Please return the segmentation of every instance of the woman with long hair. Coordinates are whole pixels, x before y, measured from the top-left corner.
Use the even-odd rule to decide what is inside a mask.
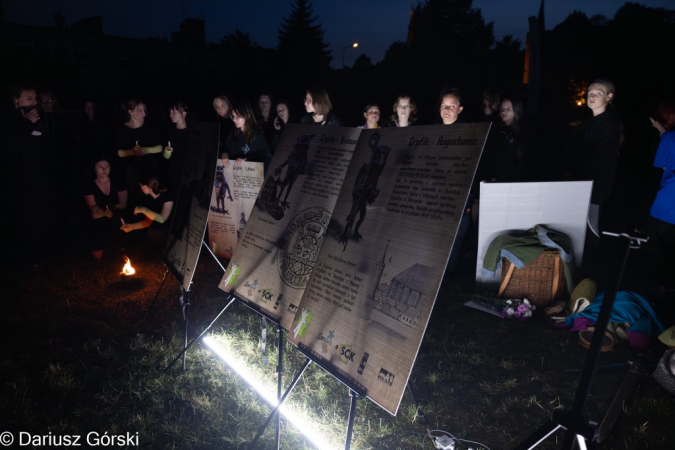
[[[500,119],[499,123],[493,124],[494,130],[490,135],[485,155],[482,161],[481,179],[490,181],[509,182],[516,182],[525,181],[527,176],[527,166],[528,144],[527,135],[525,131],[524,114],[522,103],[517,97],[506,97],[502,102],[499,108]]]
[[[265,174],[271,161],[271,152],[257,124],[253,110],[250,104],[245,100],[233,106],[232,111],[232,120],[235,127],[226,140],[226,157],[221,159],[235,160],[235,166],[240,166],[244,161],[259,162],[264,163]]]
[[[387,125],[391,127],[406,127],[410,125],[413,125],[417,118],[417,109],[416,104],[410,96],[404,95],[399,95],[393,105],[393,113]]]
[[[323,87],[316,86],[308,89],[305,94],[304,103],[307,114],[302,117],[300,123],[305,124],[310,124],[322,126],[343,126],[342,122],[335,116],[331,102],[327,92]]]
[[[258,96],[257,109],[257,120],[261,131],[269,147],[271,148],[275,129],[273,121],[274,121],[274,116],[272,113],[272,95],[268,92],[264,91]]]
[[[94,178],[86,182],[83,190],[85,203],[91,211],[91,220],[89,224],[89,246],[93,257],[98,260],[103,256],[103,248],[113,231],[117,229],[117,223],[112,220],[120,217],[120,213],[127,208],[127,189],[125,184],[119,180],[110,177],[111,167],[109,161],[101,155],[92,159]]]
[[[213,107],[218,119],[219,129],[219,155],[222,155],[226,152],[225,145],[226,140],[233,128],[233,124],[231,118],[232,102],[229,96],[225,94],[218,94],[213,101]]]

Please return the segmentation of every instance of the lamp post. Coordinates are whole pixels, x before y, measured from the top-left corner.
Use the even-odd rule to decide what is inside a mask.
[[[354,43],[350,45],[343,48],[342,60],[343,64],[343,70],[345,67],[345,51],[350,48],[357,48],[359,44],[355,42]]]

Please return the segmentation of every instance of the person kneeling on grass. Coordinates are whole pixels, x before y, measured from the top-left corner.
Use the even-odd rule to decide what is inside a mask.
[[[159,231],[163,238],[165,228],[173,207],[174,199],[167,187],[161,185],[159,179],[158,175],[152,172],[144,172],[139,177],[139,183],[141,190],[145,197],[143,202],[145,206],[137,206],[134,210],[134,214],[146,216],[143,220],[133,223],[123,224],[120,229],[128,233],[132,231],[151,227]]]

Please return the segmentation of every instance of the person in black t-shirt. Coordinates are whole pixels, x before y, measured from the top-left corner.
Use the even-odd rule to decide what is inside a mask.
[[[83,190],[85,201],[92,213],[89,225],[89,242],[92,255],[97,260],[103,256],[103,245],[117,229],[119,221],[111,220],[119,216],[120,212],[126,209],[127,203],[127,187],[122,181],[110,177],[110,163],[102,156],[94,159],[93,167],[96,177],[86,183]]]
[[[145,206],[136,206],[133,214],[146,216],[141,221],[134,223],[124,224],[120,229],[128,233],[132,231],[147,228],[153,226],[160,228],[164,228],[172,211],[174,199],[168,188],[160,184],[160,178],[156,173],[150,172],[143,172],[139,177],[139,183],[141,190],[146,197],[144,200]]]

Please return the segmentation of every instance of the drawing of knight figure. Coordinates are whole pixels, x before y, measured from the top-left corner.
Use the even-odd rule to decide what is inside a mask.
[[[215,211],[224,214],[230,214],[225,208],[225,200],[226,196],[231,202],[233,199],[229,185],[224,175],[224,170],[222,165],[218,165],[216,169],[216,174],[214,186],[216,190],[216,207]]]
[[[378,180],[386,165],[391,148],[385,145],[379,145],[380,137],[380,133],[374,133],[369,140],[369,146],[372,152],[369,162],[362,165],[355,180],[352,192],[353,203],[349,214],[346,219],[346,223],[342,232],[336,236],[339,242],[345,242],[344,251],[346,248],[347,242],[353,229],[352,236],[357,242],[361,240],[362,236],[359,232],[360,227],[364,221],[366,216],[366,205],[374,202],[378,196],[380,191],[377,187]],[[357,212],[359,215],[359,220],[354,224]]]
[[[287,200],[294,184],[300,175],[304,174],[309,161],[308,158],[309,144],[314,135],[301,135],[298,139],[296,144],[286,160],[280,166],[275,169],[274,174],[279,177],[278,183],[281,188],[278,193],[277,199],[280,203],[281,207],[285,209],[289,206]],[[285,176],[281,179],[282,170],[284,166],[288,166],[286,170]],[[281,200],[284,190],[286,191],[285,198]]]

